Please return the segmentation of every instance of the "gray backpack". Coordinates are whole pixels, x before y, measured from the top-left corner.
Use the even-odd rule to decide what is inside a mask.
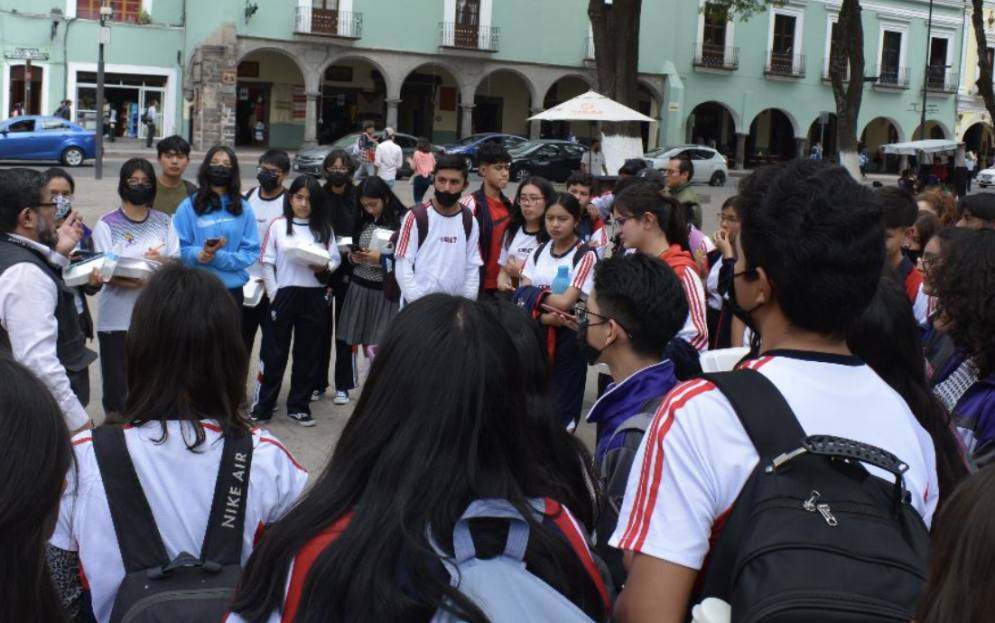
[[[479,607],[493,623],[593,623],[591,619],[578,607],[544,581],[527,570],[524,560],[529,538],[529,524],[512,504],[502,499],[486,499],[473,501],[456,524],[453,533],[455,559],[443,559],[452,579],[452,585]],[[470,530],[470,519],[489,518],[508,519],[510,523],[505,550],[501,555],[490,559],[478,559]],[[439,610],[430,623],[458,623],[464,620],[444,610]],[[532,505],[542,509],[541,501]]]

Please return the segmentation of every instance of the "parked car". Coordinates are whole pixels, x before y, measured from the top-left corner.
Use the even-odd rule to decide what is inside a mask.
[[[535,175],[557,182],[565,182],[571,173],[580,169],[581,160],[586,152],[585,148],[581,145],[561,140],[542,140],[529,141],[511,150],[512,162],[510,173],[511,179],[520,182],[529,177]]]
[[[0,160],[40,160],[58,161],[67,166],[81,166],[86,160],[95,158],[95,139],[96,133],[64,119],[51,116],[19,116],[0,123]]]
[[[509,134],[495,133],[481,133],[471,135],[455,143],[443,145],[446,154],[463,156],[468,170],[472,171],[477,168],[477,153],[480,146],[488,142],[496,142],[505,146],[510,151],[528,141],[523,137]]]
[[[293,160],[292,169],[294,173],[302,173],[318,177],[323,176],[322,164],[328,153],[335,149],[341,149],[347,152],[353,160],[354,165],[358,165],[358,158],[352,155],[352,149],[361,133],[356,132],[346,135],[330,144],[298,150]],[[408,134],[396,133],[393,141],[402,148],[403,163],[397,174],[397,180],[412,176],[412,172],[407,160],[414,155],[419,138]],[[437,158],[445,154],[444,148],[432,144],[432,150]]]
[[[706,146],[687,144],[660,147],[644,154],[644,158],[648,161],[653,168],[660,170],[666,169],[669,160],[676,157],[683,156],[691,160],[695,170],[692,184],[708,184],[712,186],[723,186],[728,176],[728,166],[725,157],[715,150]]]
[[[989,168],[979,172],[976,178],[977,184],[982,188],[986,188],[995,184],[995,168]]]

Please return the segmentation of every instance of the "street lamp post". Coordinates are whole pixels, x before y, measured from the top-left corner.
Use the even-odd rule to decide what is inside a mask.
[[[96,115],[95,160],[95,179],[102,180],[103,158],[103,145],[104,123],[105,75],[104,50],[105,44],[109,42],[109,30],[106,26],[106,20],[112,13],[112,8],[106,4],[107,0],[101,0],[99,28],[99,44],[97,74]]]
[[[926,56],[922,96],[920,134],[920,140],[926,140],[926,118],[927,96],[928,86],[929,82],[931,54],[931,33],[933,10],[933,0],[930,0],[927,25]]]

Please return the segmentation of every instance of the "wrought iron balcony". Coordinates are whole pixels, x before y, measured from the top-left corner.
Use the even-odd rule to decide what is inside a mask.
[[[310,34],[352,39],[361,39],[363,21],[361,13],[347,12],[330,9],[315,8],[310,6],[297,6],[297,13],[296,32],[300,34]]]
[[[959,87],[959,74],[951,71],[946,71],[946,67],[936,66],[932,66],[927,70],[926,79],[926,87],[929,92],[952,93],[956,93]]]
[[[490,52],[497,52],[499,43],[499,27],[460,24],[452,22],[443,22],[439,24],[440,31],[441,47]]]
[[[805,77],[805,55],[795,55],[788,53],[782,53],[770,51],[767,56],[765,70],[765,75],[769,76],[785,78],[795,78],[799,79]]]
[[[737,70],[739,66],[738,57],[739,47],[729,47],[699,43],[695,43],[693,50],[693,63],[694,67],[731,71]]]
[[[891,65],[879,65],[876,69],[877,80],[875,84],[877,88],[896,89],[908,89],[910,85],[910,73],[909,68]]]

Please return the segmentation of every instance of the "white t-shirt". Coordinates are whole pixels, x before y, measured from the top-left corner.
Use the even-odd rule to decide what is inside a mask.
[[[593,287],[594,275],[594,267],[597,261],[597,254],[592,250],[588,250],[575,266],[574,257],[583,244],[579,242],[567,253],[560,257],[554,257],[552,253],[553,244],[551,240],[540,252],[538,248],[530,255],[522,271],[522,276],[530,280],[532,286],[551,286],[559,271],[559,266],[567,266],[570,277],[570,286],[579,289],[584,295],[588,295]]]
[[[483,265],[479,250],[479,230],[477,220],[471,217],[471,237],[467,240],[461,211],[451,216],[443,216],[427,202],[428,232],[423,246],[419,246],[418,223],[413,209],[409,211],[403,221],[395,251],[397,262],[397,279],[405,302],[412,302],[428,294],[439,292],[476,299],[479,282],[479,267]]]
[[[707,300],[708,307],[715,310],[721,310],[723,305],[723,296],[718,291],[719,274],[723,263],[721,258],[711,266],[706,280]]]
[[[403,164],[403,153],[401,147],[396,144],[393,140],[388,139],[383,141],[377,146],[375,156],[375,164],[378,168],[377,175],[385,181],[391,181],[396,179],[397,171]]]
[[[259,187],[250,190],[245,197],[252,208],[259,234],[259,241],[263,240],[270,225],[275,219],[282,216],[286,191],[282,187],[280,193],[277,197],[270,199],[262,197]],[[260,263],[258,261],[247,268],[251,279],[262,279],[262,272]]]
[[[95,225],[93,231],[94,249],[98,252],[111,252],[116,250],[122,258],[141,258],[151,248],[158,248],[162,257],[173,256],[179,253],[177,237],[170,235],[171,218],[168,214],[149,208],[147,219],[140,222],[129,219],[120,208],[102,216]],[[96,327],[97,332],[125,331],[129,328],[133,309],[142,290],[116,287],[107,282],[100,291]]]
[[[341,264],[341,257],[334,242],[334,232],[327,243],[317,243],[306,219],[293,218],[293,233],[288,235],[285,217],[280,216],[271,223],[263,240],[260,263],[275,267],[275,290],[271,293],[275,296],[278,290],[285,287],[321,288],[325,287],[316,279],[315,274],[307,264],[291,257],[286,253],[287,249],[304,245],[320,247],[329,252],[330,259],[328,265],[330,271],[334,271]]]
[[[125,436],[131,458],[154,516],[168,556],[172,559],[184,551],[197,555],[201,551],[223,449],[220,428],[211,421],[201,422],[207,440],[194,451],[187,450],[186,442],[194,439],[191,425],[173,421],[167,423],[168,435],[161,444],[162,431],[158,423],[125,428]],[[93,448],[91,431],[76,434],[73,441],[79,472],[71,470],[61,504],[59,520],[50,542],[57,548],[79,552],[82,571],[90,587],[94,613],[99,623],[109,621],[115,597],[125,572],[103,483]],[[307,481],[307,474],[280,442],[266,430],[252,428],[253,448],[241,560],[244,565],[264,527],[278,521],[298,499]],[[181,427],[187,429],[185,442]]]
[[[538,245],[537,237],[537,233],[528,233],[523,226],[516,233],[512,240],[502,246],[498,265],[505,266],[509,257],[516,259],[522,266],[528,257]]]
[[[617,527],[609,543],[612,547],[639,552],[693,569],[701,569],[714,531],[718,530],[760,458],[726,397],[707,380],[686,381],[672,390],[662,403],[635,457]],[[857,440],[888,450],[910,466],[904,480],[914,506],[929,527],[939,494],[934,446],[927,432],[920,426],[904,400],[871,369],[852,356],[784,352],[766,355],[745,365],[760,372],[778,386],[806,433],[831,435]],[[868,465],[869,472],[893,482],[889,473]]]

